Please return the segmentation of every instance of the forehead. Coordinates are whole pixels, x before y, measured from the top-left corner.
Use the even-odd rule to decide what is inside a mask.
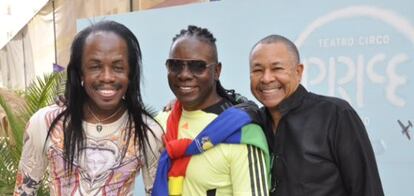
[[[96,51],[116,51],[121,50],[122,52],[126,52],[127,45],[124,39],[123,40],[120,36],[113,32],[105,31],[96,31],[98,32],[93,32],[86,37],[84,47],[85,48],[84,53],[84,54],[91,51],[89,50]]]
[[[207,60],[211,59],[213,54],[214,54],[212,46],[208,43],[204,41],[199,40],[197,37],[191,36],[185,36],[176,40],[171,47],[170,53],[169,56],[171,58],[190,59],[194,59]]]
[[[261,43],[256,46],[255,47],[252,51],[252,57],[269,56],[277,56],[288,55],[288,51],[289,52],[287,47],[284,43],[280,42],[276,42],[272,43]]]
[[[281,42],[276,42],[272,43],[260,43],[254,47],[252,51],[250,56],[250,60],[252,64],[259,63],[265,63],[261,61],[284,61],[291,60],[292,56],[290,52],[285,44]]]

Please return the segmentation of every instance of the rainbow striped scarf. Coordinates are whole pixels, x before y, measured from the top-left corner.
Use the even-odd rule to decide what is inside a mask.
[[[204,129],[199,134],[194,140],[188,139],[178,139],[178,126],[182,111],[181,103],[177,101],[174,106],[167,120],[167,131],[165,135],[164,140],[166,150],[162,154],[160,158],[152,193],[153,196],[181,195],[187,166],[192,155],[197,155],[221,143],[236,144],[250,144],[260,149],[264,152],[265,156],[267,173],[269,173],[269,152],[265,136],[262,129],[258,125],[250,126],[245,126],[253,121],[245,111],[235,108],[230,108],[223,112]]]

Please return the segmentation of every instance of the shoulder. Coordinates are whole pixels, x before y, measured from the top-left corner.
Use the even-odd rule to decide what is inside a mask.
[[[159,156],[159,154],[163,148],[162,141],[162,137],[164,133],[163,129],[158,122],[152,119],[151,117],[147,116],[144,115],[143,117],[144,121],[150,129],[151,130],[147,130],[148,142],[146,145],[148,145],[148,148],[146,148],[148,152],[147,153],[151,152],[152,156],[153,155],[157,154],[157,160]],[[153,153],[156,152],[155,154]]]
[[[308,114],[312,115],[316,118],[320,117],[321,120],[327,121],[330,119],[335,121],[337,125],[343,125],[347,126],[353,123],[357,123],[359,125],[364,126],[356,110],[351,106],[349,102],[340,98],[320,95],[315,94],[311,94],[310,99],[315,99],[317,104],[311,104],[311,109]]]
[[[166,127],[166,123],[170,114],[170,111],[167,112],[163,111],[159,113],[155,116],[155,120],[164,128]]]
[[[242,139],[249,138],[249,139],[258,138],[265,138],[264,132],[261,126],[257,124],[253,123],[248,123],[250,124],[247,124],[242,127],[242,131],[241,133]]]
[[[64,109],[65,108],[55,105],[50,105],[52,106],[47,106],[38,110],[38,111],[34,113],[30,119],[30,123],[38,123],[43,122],[48,124],[56,118],[58,114],[60,114]]]
[[[163,129],[160,124],[158,121],[157,123],[158,119],[157,121],[152,118],[148,116],[143,115],[145,116],[143,116],[144,121],[148,126],[154,134],[155,138],[162,138],[160,137],[164,134]],[[150,133],[149,135],[151,135]]]
[[[159,112],[155,117],[155,119],[159,122],[163,122],[167,120],[169,115],[170,115],[170,111],[161,111],[163,112]]]
[[[336,97],[322,95],[313,93],[309,93],[307,97],[307,101],[314,102],[315,106],[318,106],[323,105],[332,107],[338,110],[338,111],[349,110],[353,110],[352,106],[346,100]]]
[[[55,119],[57,115],[63,111],[63,108],[56,105],[51,105],[53,106],[48,106],[40,109],[32,115],[30,119],[27,124],[25,131],[25,140],[31,139],[33,143],[37,146],[43,146],[43,141],[45,141],[51,122]]]

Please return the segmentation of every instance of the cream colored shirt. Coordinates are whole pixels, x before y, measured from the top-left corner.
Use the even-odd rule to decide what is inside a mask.
[[[56,106],[48,106],[35,113],[30,120],[27,126],[25,134],[23,150],[19,166],[15,191],[15,195],[20,195],[27,194],[31,195],[36,193],[47,169],[49,174],[49,186],[51,195],[133,195],[135,177],[142,171],[143,175],[144,183],[147,194],[151,191],[162,146],[160,138],[163,132],[160,126],[149,118],[144,119],[155,134],[155,138],[152,134],[148,133],[149,143],[146,147],[147,160],[143,157],[143,152],[134,145],[133,136],[128,142],[125,138],[126,128],[129,113],[125,112],[120,119],[112,123],[104,124],[101,132],[96,131],[96,124],[83,122],[83,126],[86,136],[86,145],[81,154],[73,163],[73,174],[67,176],[64,168],[63,143],[63,136],[62,121],[59,121],[50,137],[46,140],[48,129],[52,121],[63,108]]]

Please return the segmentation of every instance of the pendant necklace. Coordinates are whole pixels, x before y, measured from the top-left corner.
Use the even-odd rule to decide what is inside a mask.
[[[96,126],[96,131],[100,133],[102,130],[103,129],[102,122],[104,122],[112,118],[113,117],[121,111],[122,107],[122,106],[118,109],[112,114],[108,117],[102,120],[97,117],[92,110],[88,104],[87,107],[89,111],[92,115],[94,119],[98,122]]]

